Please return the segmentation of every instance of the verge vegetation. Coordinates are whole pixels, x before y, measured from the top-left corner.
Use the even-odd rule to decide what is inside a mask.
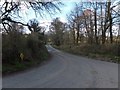
[[[38,32],[33,32],[30,34],[23,34],[23,33],[18,30],[20,30],[16,24],[15,26],[16,27],[12,27],[12,31],[9,30],[9,33],[3,33],[2,36],[2,70],[3,74],[13,73],[14,72],[23,70],[32,66],[34,66],[38,64],[39,64],[44,61],[48,58],[49,54],[45,46],[44,35],[42,33]],[[13,25],[14,26],[14,23]]]
[[[53,47],[54,47],[63,51],[74,54],[79,55],[86,56],[90,58],[93,58],[99,60],[111,62],[118,63],[120,63],[120,54],[118,53],[120,50],[120,45],[114,45],[116,44],[111,45],[107,44],[109,45],[93,45],[83,44],[78,46],[70,45],[64,45],[58,46],[54,45]]]

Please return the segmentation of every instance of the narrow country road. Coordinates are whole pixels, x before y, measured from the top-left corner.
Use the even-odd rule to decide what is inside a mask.
[[[55,49],[49,45],[47,47],[52,56],[51,60],[47,63],[39,67],[34,68],[28,71],[24,72],[14,75],[8,76],[3,78],[3,88],[118,88],[118,64],[107,62],[90,59],[74,55],[69,54],[64,52],[58,51],[60,50]]]

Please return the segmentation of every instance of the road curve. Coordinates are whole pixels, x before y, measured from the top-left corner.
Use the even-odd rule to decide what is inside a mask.
[[[37,67],[31,70],[14,75],[8,76],[3,78],[2,83],[3,81],[3,88],[118,88],[118,64],[107,62],[90,59],[74,55],[69,54],[64,52],[58,51],[60,50],[55,49],[49,45],[47,47],[52,56],[51,60],[47,63],[39,67]]]

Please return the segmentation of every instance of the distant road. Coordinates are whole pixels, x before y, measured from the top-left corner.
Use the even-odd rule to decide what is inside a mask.
[[[55,49],[49,45],[47,47],[52,56],[51,60],[49,61],[45,64],[39,67],[34,68],[31,70],[14,75],[8,76],[3,78],[3,88],[43,88],[118,88],[118,64],[107,62],[90,59],[62,52],[56,49]]]

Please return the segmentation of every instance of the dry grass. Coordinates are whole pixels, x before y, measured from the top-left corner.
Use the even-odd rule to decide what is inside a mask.
[[[90,58],[94,58],[98,60],[102,60],[116,63],[120,63],[120,52],[119,54],[120,48],[119,49],[120,45],[114,44],[99,45],[94,45],[86,44],[82,44],[77,46],[63,45],[58,47],[56,46],[54,47],[70,53],[78,55],[86,56]]]

